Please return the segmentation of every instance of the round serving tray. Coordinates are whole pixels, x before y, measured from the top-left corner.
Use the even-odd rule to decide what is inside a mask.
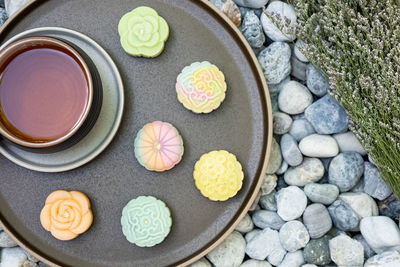
[[[206,0],[147,0],[146,5],[154,8],[169,22],[171,33],[164,51],[159,57],[152,59],[130,57],[121,49],[117,28],[119,20],[123,14],[143,4],[140,0],[42,0],[31,2],[3,26],[0,33],[1,44],[20,32],[39,27],[63,27],[81,32],[94,40],[108,52],[120,71],[125,90],[125,109],[118,134],[104,152],[83,167],[62,173],[40,173],[20,167],[4,157],[0,156],[0,224],[24,247],[47,264],[63,266],[157,266],[186,265],[200,258],[222,241],[234,228],[247,211],[258,192],[266,167],[272,140],[272,120],[270,100],[263,74],[252,51],[236,27]],[[41,227],[39,219],[40,211],[48,194],[56,189],[79,190],[88,195],[93,205],[94,223],[89,231],[72,241],[62,242],[55,239]],[[175,79],[183,67],[193,62],[207,60],[215,64],[224,72],[228,85],[227,97],[219,109],[207,115],[197,115],[185,109],[177,100],[175,90]],[[152,195],[166,202],[171,210],[173,221],[172,231],[164,242],[152,248],[139,248],[127,242],[121,231],[120,218],[123,206],[131,199],[140,195]],[[245,175],[242,189],[235,197],[225,202],[213,202],[203,197],[195,187],[192,175],[194,164],[202,154],[216,149],[225,149],[235,154],[242,164]],[[185,146],[184,159],[172,170],[162,173],[148,172],[135,160],[133,150],[133,141],[137,132],[144,124],[155,120],[168,121],[178,128],[183,138]]]

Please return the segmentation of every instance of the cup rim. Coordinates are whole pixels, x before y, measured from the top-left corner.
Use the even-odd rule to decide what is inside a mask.
[[[88,88],[88,96],[84,111],[78,120],[68,133],[61,137],[51,141],[38,143],[31,142],[23,140],[9,133],[5,130],[3,125],[0,125],[0,135],[13,142],[19,145],[32,148],[44,148],[54,146],[61,143],[65,141],[75,134],[83,124],[88,116],[92,106],[94,90],[93,85],[93,81],[90,69],[81,55],[72,47],[68,44],[62,41],[55,38],[49,37],[37,36],[39,37],[28,37],[14,42],[10,44],[0,51],[0,58],[5,56],[9,56],[12,51],[20,46],[36,44],[38,43],[43,44],[51,44],[63,48],[73,55],[74,59],[82,66],[82,69],[86,77]]]

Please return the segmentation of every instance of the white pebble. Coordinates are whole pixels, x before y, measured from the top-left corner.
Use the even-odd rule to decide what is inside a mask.
[[[328,135],[312,134],[302,139],[299,144],[299,148],[303,155],[310,157],[315,157],[324,158],[337,156],[339,152],[339,148],[337,143],[335,139]]]

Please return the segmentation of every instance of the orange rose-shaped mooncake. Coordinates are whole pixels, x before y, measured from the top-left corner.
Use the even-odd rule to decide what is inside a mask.
[[[73,239],[88,230],[92,223],[93,217],[90,207],[90,202],[86,195],[77,191],[72,191],[58,190],[53,192],[47,197],[44,208],[41,210],[40,219],[42,226],[56,238],[64,241]]]

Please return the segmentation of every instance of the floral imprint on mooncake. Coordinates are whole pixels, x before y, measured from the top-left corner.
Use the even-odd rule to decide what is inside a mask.
[[[209,113],[218,108],[224,100],[227,87],[224,74],[214,65],[207,61],[202,62],[196,62],[184,68],[177,78],[176,89],[178,99],[184,106],[186,108],[196,113]]]
[[[239,190],[241,189],[244,176],[240,162],[237,161],[236,156],[224,150],[213,151],[203,155],[195,165],[193,176],[195,181],[196,187],[200,190],[201,194],[213,201],[224,201],[236,195]]]
[[[172,221],[170,211],[164,202],[151,196],[141,196],[132,200],[123,208],[121,221],[123,234],[125,235],[128,241],[140,247],[151,247],[160,243],[168,236],[172,225]]]
[[[93,216],[90,207],[90,202],[86,195],[78,191],[72,191],[58,190],[53,192],[47,197],[44,208],[41,210],[40,219],[43,228],[50,232],[56,238],[63,241],[74,239],[89,229],[93,221]]]
[[[165,43],[169,35],[169,27],[165,19],[158,15],[158,14],[154,9],[145,6],[141,6],[124,15],[119,22],[118,29],[121,44],[126,53],[133,56],[154,57],[160,55],[164,48]]]
[[[172,169],[177,164],[181,161],[184,152],[183,141],[178,131],[174,126],[167,122],[155,121],[144,126],[138,133],[135,139],[134,145],[135,149],[135,155],[139,163],[148,170],[160,172]]]

